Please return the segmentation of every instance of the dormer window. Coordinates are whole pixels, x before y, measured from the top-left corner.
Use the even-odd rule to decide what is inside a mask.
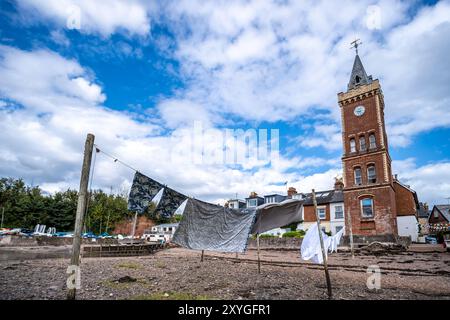
[[[355,83],[358,84],[359,84],[360,80],[360,78],[361,77],[357,76],[355,78]]]

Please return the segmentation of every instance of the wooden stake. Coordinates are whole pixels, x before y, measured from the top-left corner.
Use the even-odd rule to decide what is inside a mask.
[[[315,191],[316,190],[312,189],[312,195],[315,213],[316,215],[317,224],[322,252],[323,261],[324,265],[324,269],[325,273],[328,292],[328,298],[331,299],[332,297],[332,291],[330,278],[328,270],[327,259],[323,241],[322,232],[320,225],[320,218],[318,214],[317,207],[317,203],[316,198]]]
[[[204,250],[202,250],[201,257],[201,262],[205,261],[204,260]]]
[[[2,207],[2,211],[1,224],[0,228],[3,228],[4,214],[5,209],[6,208]]]
[[[258,266],[258,274],[262,273],[261,272],[260,255],[260,245],[259,236],[260,236],[258,232],[257,237],[257,250]]]
[[[349,238],[351,250],[351,255],[353,260],[354,258],[354,249],[353,238],[352,227],[352,223],[351,216],[349,212],[347,212],[347,221],[349,233]]]
[[[132,243],[134,243],[135,232],[137,223],[137,220],[138,212],[135,212],[135,214],[133,224],[131,237],[132,239]]]
[[[88,186],[94,141],[95,137],[91,134],[88,134],[86,139],[84,152],[84,156],[81,174],[79,194],[78,199],[74,232],[72,249],[71,266],[75,266],[77,271],[79,269],[80,254],[81,240],[81,233],[83,225],[84,213],[86,212],[86,208],[88,191]],[[67,299],[74,300],[76,296],[76,288],[68,289]]]

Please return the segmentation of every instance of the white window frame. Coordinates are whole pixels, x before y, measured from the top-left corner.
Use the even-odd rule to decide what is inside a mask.
[[[369,149],[375,149],[376,147],[376,138],[374,133],[371,133],[369,136]]]
[[[317,212],[320,220],[325,220],[326,218],[326,207],[324,206],[320,207],[317,207]],[[320,211],[323,210],[324,214],[325,215],[321,216]]]
[[[343,219],[344,217],[344,213],[343,206],[341,205],[337,205],[334,207],[334,211],[335,219]],[[337,208],[341,208],[341,210],[339,211],[341,214],[340,218],[339,216],[338,218],[337,215],[336,215],[338,211]]]
[[[367,178],[369,183],[376,183],[377,177],[376,172],[376,168],[374,164],[369,164],[367,167]],[[369,169],[372,168],[373,168],[374,174],[374,180],[376,181],[371,181],[372,179],[371,180],[371,175],[369,173]]]
[[[365,197],[360,199],[361,212],[361,216],[364,218],[373,218],[374,216],[374,202],[373,198],[369,197]],[[364,210],[363,201],[366,200],[370,200],[371,202],[371,206],[372,214],[369,216],[364,214]]]
[[[356,140],[353,138],[351,138],[349,144],[350,142],[350,151],[351,153],[356,152]]]
[[[365,151],[367,150],[367,146],[365,136],[360,136],[359,139],[359,147],[360,151]]]
[[[361,167],[355,167],[353,171],[354,171],[354,181],[355,185],[362,185],[362,171]],[[359,170],[359,182],[358,184],[357,178],[356,171]]]

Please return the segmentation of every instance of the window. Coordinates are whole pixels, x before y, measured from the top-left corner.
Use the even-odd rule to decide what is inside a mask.
[[[368,181],[370,183],[376,183],[376,174],[375,165],[370,165],[367,167],[367,171]]]
[[[360,150],[361,151],[366,151],[366,141],[364,136],[362,136],[359,138]]]
[[[344,226],[336,226],[335,229],[335,233],[337,233],[344,228],[342,227]]]
[[[355,78],[355,83],[358,84],[359,84],[360,80],[360,78],[361,77],[357,76]]]
[[[326,217],[326,209],[324,208],[318,208],[317,211],[320,219],[325,219]]]
[[[362,169],[358,167],[354,169],[354,173],[355,183],[357,185],[361,185],[362,183],[361,170]]]
[[[371,198],[365,198],[361,200],[361,206],[362,216],[365,217],[369,217],[367,218],[373,217],[373,199]]]
[[[257,199],[250,199],[246,202],[248,203],[248,207],[256,207],[257,205]]]
[[[343,210],[342,206],[335,206],[335,219],[340,219],[344,218],[343,214]]]
[[[350,139],[350,152],[356,152],[356,146],[355,139],[351,138],[353,139]]]
[[[369,148],[372,149],[376,148],[376,144],[375,133],[374,135],[373,133],[369,135]]]
[[[439,214],[437,210],[434,210],[434,218],[439,218]]]

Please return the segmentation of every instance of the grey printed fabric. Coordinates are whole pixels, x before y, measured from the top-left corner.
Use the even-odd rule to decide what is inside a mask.
[[[136,171],[133,181],[128,200],[128,210],[140,213],[144,213],[155,196],[164,186],[158,182]]]
[[[177,209],[188,197],[170,188],[165,187],[161,198],[156,209],[155,214],[160,216],[164,218],[168,218],[172,217]]]
[[[184,209],[183,217],[173,237],[173,242],[183,247],[196,250],[204,250],[226,252],[243,252],[246,250],[251,228],[254,222],[256,211],[255,209],[231,209],[220,206],[189,198]]]
[[[252,228],[251,233],[254,234],[260,234],[264,232],[296,222],[300,222],[302,218],[301,216],[302,202],[301,200],[292,199],[288,199],[280,203],[266,204],[257,207],[257,213],[255,223]]]

